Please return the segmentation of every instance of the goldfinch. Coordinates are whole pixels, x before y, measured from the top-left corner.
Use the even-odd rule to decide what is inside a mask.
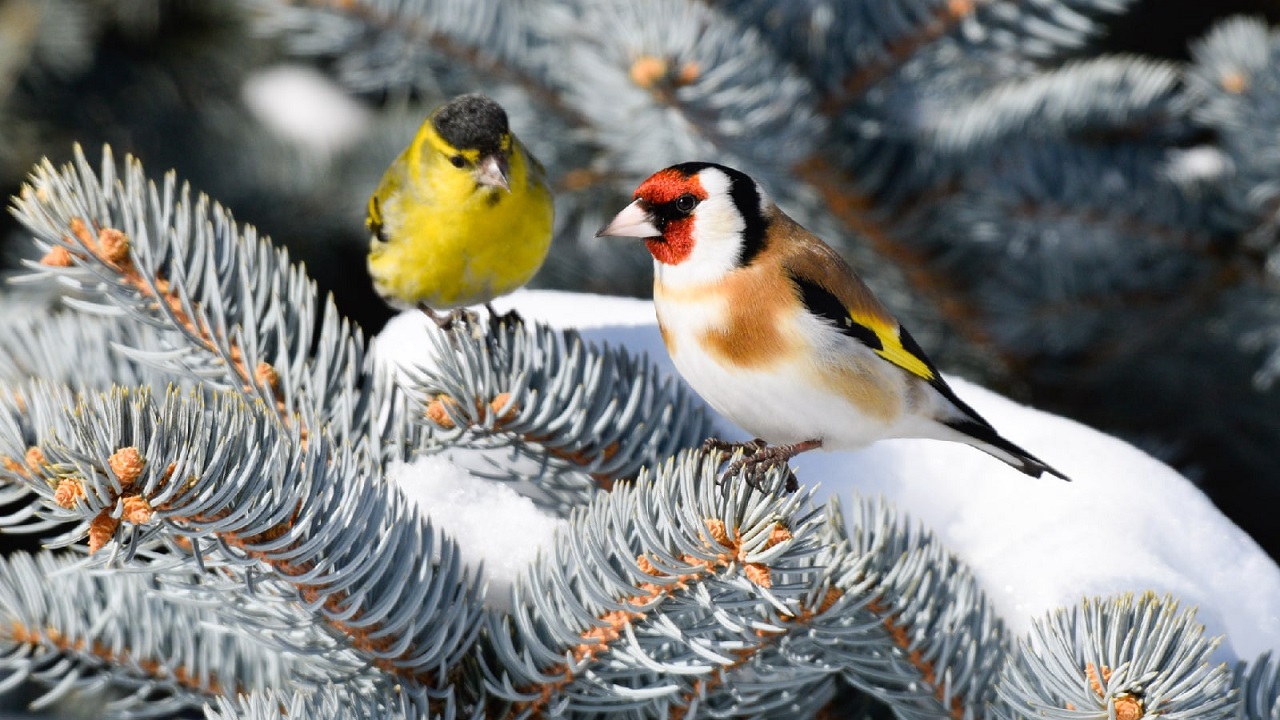
[[[746,455],[728,468],[727,476],[745,468],[752,478],[808,449],[850,450],[887,438],[929,438],[970,444],[1034,478],[1046,472],[1063,479],[1069,478],[1006,439],[956,395],[913,338],[834,250],[782,212],[758,183],[740,171],[711,163],[693,162],[665,168],[645,180],[634,193],[634,200],[596,235],[642,238],[655,261],[654,303],[662,338],[680,374],[714,409],[759,439],[749,443],[708,442],[708,448],[745,450]]]
[[[453,316],[437,312],[488,302],[527,283],[545,260],[552,237],[554,206],[543,168],[510,130],[506,113],[498,103],[478,93],[459,96],[432,112],[409,145],[388,168],[368,202],[366,225],[372,233],[367,265],[376,290],[392,307],[419,307],[444,328]]]

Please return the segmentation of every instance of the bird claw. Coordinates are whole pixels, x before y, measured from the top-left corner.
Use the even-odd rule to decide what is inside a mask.
[[[489,322],[491,326],[497,326],[505,324],[509,326],[523,325],[524,321],[522,317],[515,308],[512,309],[505,313],[498,313],[491,303],[486,303],[485,306],[489,315]]]
[[[740,450],[744,452],[744,456],[752,456],[767,447],[767,442],[760,438],[756,438],[750,441],[742,442],[727,441],[712,437],[703,441],[701,448],[702,452],[709,453],[732,454]]]
[[[456,309],[442,314],[424,305],[420,305],[419,309],[433,321],[440,330],[447,333],[454,330],[455,324],[472,325],[478,321],[478,316],[475,312],[464,309]]]
[[[790,457],[771,452],[774,448],[762,448],[753,454],[744,456],[732,462],[724,471],[718,481],[723,482],[742,473],[745,481],[755,489],[762,491],[766,490],[765,479],[770,469],[780,467],[783,472],[783,487],[787,493],[795,493],[799,486],[798,479],[788,463]]]
[[[744,480],[757,490],[765,491],[764,480],[770,468],[780,465],[784,471],[784,487],[787,493],[797,492],[799,486],[797,477],[787,463],[791,456],[788,452],[790,448],[780,446],[770,447],[765,440],[758,438],[744,442],[732,442],[714,438],[707,438],[700,447],[704,453],[732,454],[740,450],[745,454],[734,461],[718,476],[717,483],[723,483],[745,470]]]

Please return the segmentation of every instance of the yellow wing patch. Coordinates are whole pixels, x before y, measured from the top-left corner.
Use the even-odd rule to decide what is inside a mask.
[[[871,347],[875,352],[884,359],[925,380],[932,381],[936,376],[930,365],[923,357],[923,353],[906,331],[900,327],[896,328],[869,318],[853,318],[851,313],[851,319],[856,323],[870,330],[879,342],[880,348]]]
[[[927,380],[933,380],[935,376],[932,370],[921,360],[907,351],[900,345],[886,343],[886,348],[876,351],[878,355],[913,374]],[[882,336],[882,341],[886,340]]]
[[[844,334],[857,340],[889,362],[918,377],[931,382],[937,379],[936,372],[922,350],[906,330],[885,313],[859,307],[843,300],[818,282],[788,268],[787,274],[799,292],[799,299],[806,310],[816,316],[832,322]]]

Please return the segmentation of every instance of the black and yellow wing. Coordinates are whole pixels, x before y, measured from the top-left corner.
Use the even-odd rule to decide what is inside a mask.
[[[807,311],[834,324],[840,332],[860,342],[889,362],[926,381],[936,381],[940,377],[935,367],[907,331],[891,317],[878,313],[858,312],[859,308],[849,306],[840,300],[834,292],[811,280],[791,274],[790,278],[799,291],[801,300]]]
[[[1046,472],[1066,480],[1066,476],[1003,437],[971,407],[957,396],[915,340],[877,299],[846,262],[835,251],[783,214],[770,229],[774,257],[791,283],[805,311],[831,324],[832,329],[860,343],[890,364],[925,383],[950,405],[952,409],[938,408],[932,419],[960,434],[962,440],[1000,459],[1029,476],[1037,477]]]
[[[789,278],[794,284],[807,311],[832,323],[841,333],[860,342],[882,358],[906,372],[928,383],[953,405],[962,417],[944,423],[963,423],[967,435],[994,433],[992,426],[956,395],[918,344],[905,328],[899,324],[848,269],[850,277],[837,285],[845,290],[839,293],[814,279],[788,269]],[[832,270],[838,272],[848,267],[841,262]]]

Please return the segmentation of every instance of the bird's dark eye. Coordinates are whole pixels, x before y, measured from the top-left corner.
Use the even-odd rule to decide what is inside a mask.
[[[450,157],[449,156],[449,160],[454,167],[460,169],[464,167],[466,163],[465,158],[460,155],[454,155]]]
[[[685,194],[678,197],[674,202],[675,209],[684,214],[691,213],[697,204],[697,199],[691,194]]]

